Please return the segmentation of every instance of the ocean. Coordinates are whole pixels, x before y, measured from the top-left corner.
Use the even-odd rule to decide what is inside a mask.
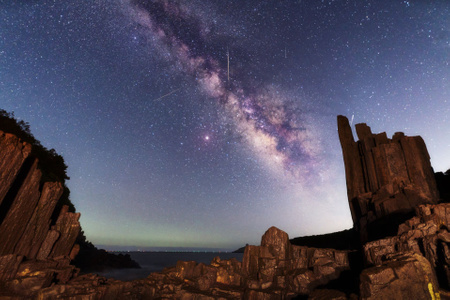
[[[212,252],[124,252],[124,254],[129,254],[133,260],[139,263],[142,269],[122,269],[106,270],[102,272],[95,272],[98,274],[107,278],[112,278],[124,281],[146,278],[151,272],[159,272],[168,267],[172,267],[176,265],[177,261],[194,261],[201,263],[210,264],[213,258],[218,256],[222,259],[228,259],[235,258],[239,261],[242,261],[243,253]]]

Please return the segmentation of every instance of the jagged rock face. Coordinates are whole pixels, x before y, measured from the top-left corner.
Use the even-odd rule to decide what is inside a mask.
[[[429,263],[433,269],[433,273],[438,274],[439,284],[441,287],[450,288],[450,252],[449,248],[450,238],[450,233],[448,229],[450,224],[450,204],[446,203],[435,205],[422,205],[416,208],[416,212],[417,216],[412,218],[399,226],[397,235],[395,236],[366,243],[363,248],[366,262],[367,265],[381,265],[389,261],[389,257],[408,252],[423,256]]]
[[[361,234],[361,239],[365,241],[371,238],[367,226],[383,219],[388,219],[391,215],[412,212],[417,205],[424,204],[436,204],[439,198],[433,171],[430,162],[430,158],[424,142],[420,136],[408,137],[401,133],[396,133],[391,140],[387,138],[386,133],[372,134],[370,127],[363,123],[355,125],[359,141],[355,142],[347,117],[338,116],[338,126],[339,136],[343,152],[346,176],[348,198],[354,224]]]
[[[68,282],[78,271],[70,263],[73,253],[75,240],[80,230],[79,215],[67,211],[67,206],[63,207],[53,227],[51,217],[63,192],[63,185],[59,182],[41,182],[42,174],[38,167],[38,159],[31,157],[31,145],[23,143],[13,135],[0,132],[0,290],[6,290],[26,296],[55,282]]]

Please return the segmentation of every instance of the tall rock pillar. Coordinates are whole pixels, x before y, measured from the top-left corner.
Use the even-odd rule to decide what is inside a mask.
[[[424,142],[420,136],[408,137],[398,131],[391,139],[387,138],[386,133],[373,134],[369,126],[363,123],[355,125],[359,140],[355,142],[348,120],[345,116],[338,116],[338,131],[343,153],[346,177],[348,200],[355,228],[359,230],[363,242],[387,233],[380,233],[386,224],[390,223],[386,228],[392,228],[392,222],[403,221],[402,216],[406,216],[413,211],[418,204],[432,204],[437,203],[439,197],[429,155]]]

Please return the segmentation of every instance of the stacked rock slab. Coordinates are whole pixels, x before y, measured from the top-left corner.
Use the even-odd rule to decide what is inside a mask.
[[[67,207],[63,207],[57,220],[50,220],[57,203],[63,192],[63,185],[59,182],[43,182],[38,160],[32,155],[31,146],[23,142],[14,135],[0,131],[0,291],[3,292],[7,290],[22,293],[49,286],[55,282],[67,282],[77,271],[70,263],[70,259],[76,238],[80,230],[79,214],[67,212]]]
[[[430,158],[424,142],[420,136],[408,137],[398,131],[391,139],[387,138],[386,133],[372,134],[370,127],[363,123],[356,125],[356,130],[359,140],[355,143],[352,132],[347,118],[343,116],[338,116],[338,131],[343,153],[346,176],[348,198],[354,225],[360,232],[362,242],[372,238],[368,234],[368,227],[375,222],[396,214],[405,214],[411,212],[420,204],[436,204],[439,198],[433,171],[430,162]]]

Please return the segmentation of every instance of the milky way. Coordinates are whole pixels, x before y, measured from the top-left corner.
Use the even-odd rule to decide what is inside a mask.
[[[215,99],[223,106],[235,125],[236,129],[262,158],[265,163],[279,172],[282,167],[298,178],[304,178],[312,170],[318,171],[320,147],[311,124],[304,123],[294,111],[296,105],[291,100],[287,104],[286,97],[282,91],[273,91],[269,87],[255,88],[250,83],[239,79],[245,74],[233,75],[229,79],[228,62],[225,57],[234,53],[232,36],[224,36],[219,44],[214,40],[210,43],[212,28],[201,19],[212,17],[196,13],[184,4],[174,1],[131,1],[126,3],[130,17],[144,29],[144,33],[153,41],[161,55],[168,55],[181,71],[193,77],[201,89],[206,95]],[[223,26],[226,24],[216,24],[216,26]]]

